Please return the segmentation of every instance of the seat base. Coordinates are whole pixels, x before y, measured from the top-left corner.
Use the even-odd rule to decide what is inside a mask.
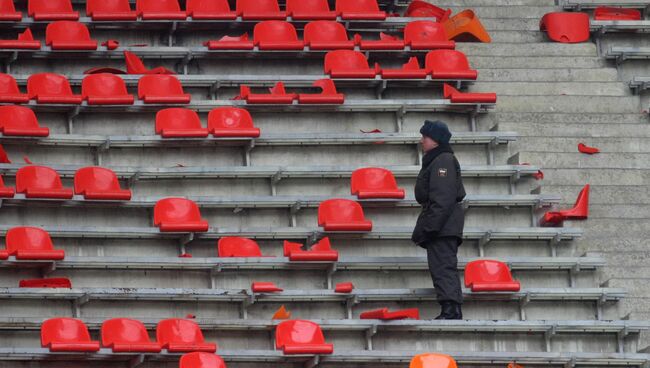
[[[18,12],[14,12],[10,13],[6,13],[0,14],[0,21],[21,21],[22,19],[22,13]]]
[[[253,129],[211,129],[210,132],[214,137],[233,137],[252,138],[256,138],[260,136],[260,129],[255,128]]]
[[[8,95],[0,95],[0,102],[3,103],[12,103],[17,104],[28,103],[30,99],[28,95],[26,94],[16,94],[10,95],[6,94]]]
[[[476,80],[479,73],[475,70],[469,70],[465,71],[450,71],[440,72],[432,71],[432,79],[436,79],[462,80],[464,79],[471,80]]]
[[[317,94],[298,94],[298,102],[301,104],[343,104],[345,99],[344,94],[327,95]]]
[[[214,353],[217,349],[217,345],[213,343],[190,344],[176,343],[170,343],[164,346],[169,352],[189,353],[190,352],[203,352]]]
[[[171,129],[163,129],[161,136],[164,138],[204,138],[208,136],[208,129],[185,129],[181,130]]]
[[[63,104],[80,105],[83,101],[80,95],[61,96],[49,95],[37,95],[36,98],[37,103],[42,104]]]
[[[24,49],[37,50],[41,48],[41,42],[36,40],[34,41],[9,40],[8,40],[0,40],[0,49]]]
[[[280,11],[282,12],[263,13],[245,12],[241,15],[243,20],[285,20],[287,16],[286,12]]]
[[[187,94],[181,95],[157,96],[145,95],[143,99],[145,104],[186,104],[190,103],[191,99],[191,95]]]
[[[207,41],[205,44],[209,50],[254,50],[254,43],[251,41]]]
[[[66,42],[56,41],[51,43],[50,47],[54,50],[96,50],[98,46],[97,41],[84,41]]]
[[[25,192],[25,196],[28,198],[41,198],[64,199],[72,199],[73,195],[73,191],[70,189],[65,188],[57,190],[41,190],[27,189]]]
[[[133,21],[137,20],[138,15],[136,11],[124,12],[96,12],[96,11],[92,13],[91,17],[93,21]]]
[[[344,13],[346,12],[341,13],[341,15],[342,19],[347,20],[385,20],[387,16],[385,12],[381,11],[381,12],[358,13]]]
[[[250,104],[292,104],[296,96],[292,94],[288,95],[270,95],[260,94],[249,94],[246,99],[246,102]]]
[[[75,21],[79,19],[79,13],[75,11],[76,12],[63,12],[59,13],[55,12],[49,13],[36,13],[32,15],[32,18],[37,21],[51,21],[66,20],[70,20]]]
[[[361,41],[360,46],[360,50],[403,50],[405,46],[403,41],[378,40],[376,41]]]
[[[413,50],[426,50],[447,49],[455,49],[455,41],[412,41],[407,45]]]
[[[320,226],[323,226],[325,231],[372,231],[372,222],[368,221],[358,221],[360,222],[344,223],[326,222]]]
[[[377,72],[373,69],[361,69],[359,70],[330,70],[329,75],[333,78],[338,78],[359,79],[375,79]]]
[[[292,261],[313,262],[320,261],[337,261],[339,256],[338,252],[334,250],[330,251],[304,251],[292,252],[289,256],[289,260]]]
[[[299,345],[286,345],[282,347],[283,353],[286,355],[309,354],[333,354],[333,344],[301,344]]]
[[[4,136],[17,136],[40,137],[45,137],[49,136],[49,128],[45,127],[39,128],[30,128],[21,129],[13,128],[0,128]]]
[[[188,15],[184,12],[180,11],[178,12],[143,12],[140,14],[143,20],[186,20]]]
[[[308,44],[310,50],[339,50],[343,49],[352,50],[356,47],[354,41],[341,41],[323,42],[313,41]]]
[[[356,194],[359,199],[404,199],[405,195],[405,191],[402,189],[398,189],[394,190],[387,190],[379,191],[381,190],[374,191],[370,190],[364,191],[360,191]]]
[[[193,20],[233,20],[237,19],[237,12],[225,12],[221,13],[217,12],[207,12],[195,11],[188,14]]]
[[[259,50],[287,50],[300,51],[304,50],[304,43],[301,41],[274,42],[273,42],[262,41],[258,43]]]
[[[520,291],[521,286],[519,282],[513,281],[515,282],[505,282],[483,283],[472,283],[471,288],[472,292],[516,292]]]
[[[161,232],[207,232],[209,227],[208,222],[204,221],[189,223],[162,223],[158,225]]]
[[[61,343],[54,342],[49,345],[50,351],[55,352],[96,352],[100,350],[100,345],[98,341],[89,341],[85,342],[81,341],[79,342],[65,343],[61,342]]]
[[[424,69],[416,69],[412,70],[398,69],[384,69],[380,72],[383,79],[426,79],[428,72]]]
[[[336,11],[324,11],[320,12],[309,12],[305,13],[299,12],[292,12],[290,15],[293,20],[336,20],[337,16]]]
[[[157,343],[150,342],[150,343],[141,342],[139,343],[128,343],[123,344],[119,343],[114,343],[111,347],[113,352],[137,352],[158,353],[162,350],[161,346]]]
[[[130,200],[132,196],[132,192],[129,190],[121,190],[119,191],[109,191],[99,192],[87,191],[83,194],[85,199],[90,200]]]
[[[47,250],[49,251],[41,250],[19,250],[15,252],[15,256],[17,260],[63,260],[65,256],[64,250]]]
[[[112,96],[108,97],[100,96],[87,96],[86,100],[89,105],[132,105],[135,100],[134,96],[130,95],[125,95],[123,96]]]

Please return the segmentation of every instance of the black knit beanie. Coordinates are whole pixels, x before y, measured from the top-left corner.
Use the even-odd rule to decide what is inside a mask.
[[[448,126],[444,123],[440,121],[432,121],[426,120],[420,131],[421,134],[428,137],[432,139],[440,144],[448,144],[452,136],[451,132],[449,131]]]

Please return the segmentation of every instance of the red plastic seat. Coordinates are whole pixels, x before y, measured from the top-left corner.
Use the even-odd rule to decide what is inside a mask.
[[[159,322],[156,329],[157,341],[162,347],[170,352],[203,352],[214,353],[217,349],[216,343],[209,343],[205,342],[202,331],[196,323],[190,320],[178,319],[168,319]]]
[[[427,353],[423,354],[419,354],[413,357],[410,363],[409,368],[457,368],[457,365],[455,361],[452,357],[442,354]]]
[[[316,94],[306,94],[304,93],[298,94],[298,102],[301,104],[343,104],[345,99],[345,95],[337,92],[335,84],[333,80],[329,79],[322,79],[314,82],[312,86],[321,88],[323,92]]]
[[[159,227],[161,232],[204,232],[208,230],[208,222],[202,218],[198,206],[193,201],[182,198],[165,198],[157,202],[154,208],[154,225]]]
[[[13,0],[0,0],[0,21],[22,21],[22,12],[17,12],[14,5]]]
[[[575,12],[553,12],[544,15],[540,22],[540,30],[547,32],[549,39],[562,43],[579,43],[588,41],[590,37],[590,26],[589,15],[585,13]]]
[[[187,15],[196,20],[235,20],[237,17],[237,12],[231,11],[228,0],[187,0],[186,7]]]
[[[2,177],[1,175],[0,178],[0,198],[13,198],[15,194],[15,192],[14,188],[6,186]]]
[[[263,257],[258,244],[254,240],[240,237],[224,237],[219,239],[218,244],[218,257]]]
[[[106,168],[90,166],[82,168],[76,171],[74,179],[74,190],[77,195],[83,195],[85,199],[96,200],[130,200],[132,195],[132,191],[125,189],[121,189],[117,176],[112,170]]]
[[[312,50],[340,50],[342,49],[353,50],[355,46],[355,42],[349,39],[347,32],[343,24],[333,21],[319,20],[321,21],[314,21],[307,24],[304,29],[304,43]]]
[[[260,129],[255,127],[250,113],[244,109],[232,107],[222,107],[211,110],[208,116],[208,129],[211,134],[216,137],[245,137],[256,138],[260,136]]]
[[[375,310],[367,311],[360,314],[359,319],[369,319],[390,320],[413,319],[419,320],[419,310],[416,308],[401,310],[390,312],[388,308],[383,308]]]
[[[313,322],[304,320],[292,320],[282,322],[276,326],[276,349],[281,349],[285,355],[294,354],[333,354],[333,345],[326,343],[321,329],[319,325]]]
[[[372,222],[365,219],[363,210],[360,204],[354,201],[345,199],[329,199],[321,203],[318,210],[318,224],[323,227],[325,231],[372,231]]]
[[[360,40],[359,45],[361,50],[400,50],[404,49],[405,45],[404,40],[400,39],[399,37],[390,35],[380,31],[380,40]]]
[[[254,43],[258,46],[260,50],[304,50],[304,42],[298,39],[297,33],[295,28],[290,22],[275,20],[269,20],[257,23],[254,28]]]
[[[124,51],[127,74],[167,74],[172,75],[176,73],[167,69],[163,67],[158,67],[151,69],[147,69],[141,59],[137,55],[133,53],[128,51]]]
[[[382,198],[404,199],[405,195],[404,189],[398,188],[395,178],[391,171],[383,168],[372,168],[366,168],[358,169],[353,172],[351,178],[351,194],[356,195],[359,199]]]
[[[186,20],[187,16],[186,12],[181,10],[178,0],[136,0],[136,10],[143,20]]]
[[[277,0],[236,0],[236,11],[238,15],[241,15],[243,20],[282,20],[286,19],[286,12],[281,11]]]
[[[69,318],[55,318],[44,321],[41,327],[41,346],[48,349],[53,352],[95,352],[99,351],[100,347],[99,341],[92,341],[86,325],[81,320]]]
[[[158,111],[156,115],[155,128],[156,134],[160,135],[164,138],[208,137],[208,129],[202,127],[200,117],[195,111],[183,108],[169,108]]]
[[[132,105],[134,102],[134,96],[128,93],[124,80],[118,76],[110,73],[89,74],[82,80],[82,98],[90,105]]]
[[[282,292],[283,290],[284,289],[280,288],[272,282],[253,282],[251,286],[251,291],[254,293],[267,293]]]
[[[243,35],[239,36],[225,36],[218,40],[211,40],[204,43],[205,46],[210,50],[253,50],[255,46],[254,42],[250,40],[248,33],[244,33]]]
[[[386,13],[380,10],[378,5],[377,0],[356,0],[352,1],[348,0],[336,0],[336,11],[344,20],[384,20],[386,17]]]
[[[450,41],[442,24],[430,21],[415,21],[407,24],[404,30],[404,42],[406,46],[410,46],[411,50],[455,49],[455,41]]]
[[[352,282],[343,282],[335,285],[335,292],[338,293],[350,293],[354,290],[354,286]]]
[[[96,50],[98,45],[97,41],[90,38],[90,34],[87,28],[84,24],[74,21],[57,21],[49,24],[46,29],[46,45],[50,46],[53,50]]]
[[[28,15],[37,21],[71,20],[79,20],[79,13],[73,10],[72,5],[70,0],[28,0]]]
[[[325,237],[317,243],[313,245],[310,249],[306,251],[302,249],[302,244],[290,242],[285,240],[283,248],[285,257],[288,257],[290,261],[337,261],[339,255],[338,251],[332,249],[330,241],[328,237]]]
[[[101,327],[101,339],[103,347],[111,348],[113,352],[142,352],[157,353],[162,350],[160,344],[151,341],[147,331],[143,323],[136,320],[124,318],[115,318],[104,321]]]
[[[13,105],[8,105],[6,106],[0,106],[0,132],[6,136],[20,136],[41,137],[45,137],[49,136],[49,128],[40,126],[33,110],[26,107]]]
[[[31,31],[28,27],[24,32],[19,34],[16,40],[0,40],[0,49],[20,49],[37,50],[41,48],[41,41],[35,40]]]
[[[13,103],[17,104],[29,102],[29,96],[20,92],[16,81],[13,76],[8,74],[4,74],[0,73],[0,103]]]
[[[449,99],[453,103],[496,103],[497,99],[496,93],[463,93],[457,90],[451,86],[445,83],[443,87],[443,94],[444,98]]]
[[[82,103],[82,96],[73,94],[69,82],[65,76],[52,73],[40,73],[38,74],[34,74],[29,77],[27,83],[27,89],[30,99],[35,99],[38,103],[47,104],[71,104],[78,105]]]
[[[377,63],[374,69],[369,67],[366,57],[360,52],[349,50],[335,50],[327,53],[325,57],[324,68],[324,72],[334,78],[365,78],[374,79],[377,74],[381,71]]]
[[[426,68],[428,72],[432,74],[433,79],[461,79],[476,80],[478,76],[478,72],[470,68],[469,62],[465,54],[456,50],[446,50],[434,50],[427,53],[426,60]]]
[[[600,6],[595,9],[594,14],[594,19],[597,20],[637,20],[642,20],[642,14],[639,10],[635,9],[628,9],[617,7]]]
[[[138,98],[144,101],[145,104],[188,104],[191,100],[191,95],[184,93],[183,88],[179,80],[174,75],[145,75],[139,79],[138,86]]]
[[[226,368],[226,364],[220,356],[203,352],[194,352],[183,355],[180,359],[179,368]]]
[[[404,17],[435,17],[438,22],[443,22],[447,20],[452,13],[451,9],[443,9],[425,1],[417,0],[412,0],[409,5],[405,13]]]
[[[403,64],[402,69],[388,69],[382,68],[381,75],[383,79],[426,79],[428,72],[426,69],[422,69],[417,58],[418,57],[411,57],[407,63]]]
[[[19,287],[22,288],[68,288],[68,289],[72,288],[71,281],[67,278],[45,278],[41,279],[27,279],[19,281]]]
[[[252,93],[249,86],[244,85],[240,85],[240,95],[235,98],[246,100],[247,103],[252,104],[292,104],[297,97],[296,93],[287,93],[283,82],[277,82],[274,87],[269,88],[269,94],[262,94]]]
[[[16,174],[16,189],[17,193],[23,193],[28,198],[46,198],[71,199],[73,195],[72,189],[63,187],[59,174],[53,169],[48,167],[32,165],[20,168]]]
[[[291,16],[295,20],[334,20],[338,17],[335,11],[331,11],[327,0],[287,0],[286,3],[287,15]]]
[[[465,269],[465,287],[471,288],[472,292],[515,292],[519,291],[521,287],[519,282],[514,280],[508,267],[505,263],[492,260],[477,260],[468,263]]]
[[[129,0],[87,0],[86,7],[86,14],[91,17],[93,21],[133,21],[137,20],[138,13],[132,10],[130,5]]]
[[[34,227],[15,227],[8,230],[5,237],[5,244],[8,255],[13,255],[19,260],[62,260],[65,256],[64,250],[55,249],[49,234],[45,230]]]
[[[573,208],[567,210],[546,212],[541,222],[546,225],[557,225],[561,224],[566,220],[583,220],[588,218],[589,208],[589,197],[590,185],[586,184],[580,192]]]

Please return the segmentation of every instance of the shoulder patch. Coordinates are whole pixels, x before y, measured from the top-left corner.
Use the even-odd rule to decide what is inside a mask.
[[[438,171],[438,176],[441,177],[446,177],[447,175],[447,169],[445,168],[439,168]]]

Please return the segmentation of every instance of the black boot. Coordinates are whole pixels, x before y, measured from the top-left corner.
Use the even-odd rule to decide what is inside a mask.
[[[440,302],[441,308],[441,314],[434,319],[439,320],[458,320],[462,319],[462,312],[461,305],[457,303],[453,302]]]

